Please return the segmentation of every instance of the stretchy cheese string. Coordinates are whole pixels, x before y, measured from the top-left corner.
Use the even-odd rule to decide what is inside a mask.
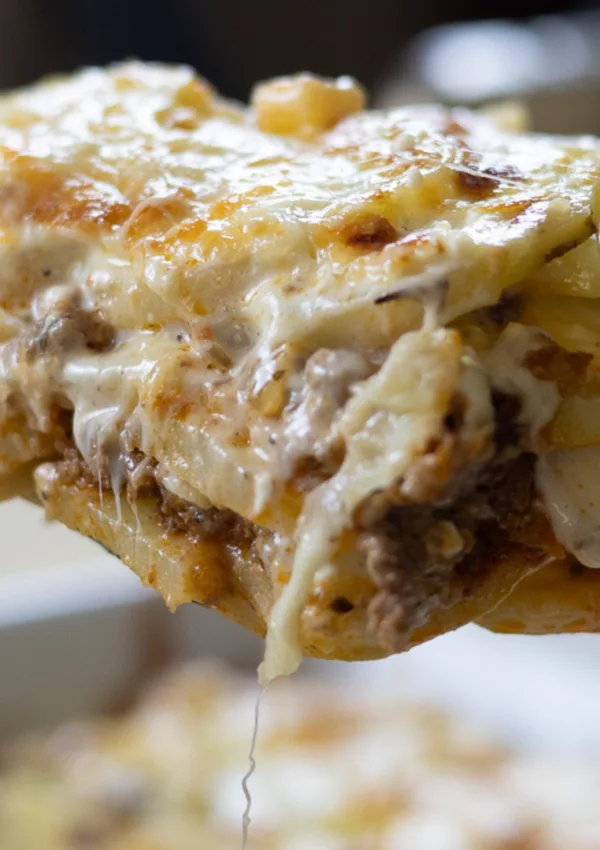
[[[242,819],[242,837],[241,850],[247,850],[250,822],[251,824],[251,810],[252,802],[251,793],[249,787],[249,781],[256,769],[255,751],[257,743],[258,736],[261,704],[266,690],[266,685],[261,687],[255,705],[253,734],[248,758],[249,764],[248,770],[244,776],[241,783],[246,803]]]

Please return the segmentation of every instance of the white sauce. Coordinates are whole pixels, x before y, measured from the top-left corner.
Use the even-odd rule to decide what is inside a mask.
[[[106,447],[119,451],[121,431],[127,420],[138,406],[140,388],[156,364],[160,351],[156,351],[156,337],[145,337],[138,333],[131,342],[125,341],[112,352],[99,355],[84,355],[69,358],[63,370],[61,382],[74,404],[73,430],[76,443],[88,465],[93,469],[97,465],[99,456]]]
[[[547,344],[547,337],[538,329],[518,324],[511,324],[504,330],[495,346],[484,360],[485,365],[496,388],[519,397],[522,404],[519,420],[528,426],[530,438],[534,446],[539,432],[553,417],[559,405],[560,396],[554,382],[538,380],[528,368],[522,365],[528,353],[535,351]]]
[[[543,496],[556,538],[586,567],[600,568],[600,447],[587,447],[577,449],[556,451],[539,459],[537,470],[537,484]]]

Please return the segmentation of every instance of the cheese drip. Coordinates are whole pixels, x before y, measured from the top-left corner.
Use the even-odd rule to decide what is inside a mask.
[[[461,373],[475,370],[475,366],[463,364],[460,337],[454,330],[425,330],[404,335],[397,341],[380,371],[356,387],[354,395],[341,415],[337,428],[346,445],[346,457],[338,473],[308,497],[298,528],[297,547],[290,579],[273,608],[268,626],[265,656],[259,670],[260,682],[265,685],[276,677],[296,672],[302,660],[301,637],[301,615],[308,601],[316,572],[334,557],[341,532],[350,525],[355,508],[376,489],[387,487],[402,476],[416,457],[423,453],[430,439],[438,433],[451,396],[461,380]],[[484,418],[489,419],[492,407],[485,406]]]

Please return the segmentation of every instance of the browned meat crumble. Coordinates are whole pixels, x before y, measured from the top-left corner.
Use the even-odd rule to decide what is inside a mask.
[[[363,511],[364,532],[359,545],[366,554],[368,571],[378,590],[369,607],[370,624],[386,648],[396,652],[404,648],[414,630],[426,624],[431,613],[451,606],[465,598],[498,557],[518,544],[531,550],[532,563],[541,562],[556,545],[553,533],[537,494],[534,480],[535,454],[519,449],[520,435],[517,420],[521,404],[516,397],[499,394],[495,397],[496,423],[493,452],[467,462],[459,431],[448,429],[445,436],[412,472],[408,490],[400,484],[373,498]],[[488,557],[489,543],[492,539],[497,557]],[[446,424],[456,425],[455,416]]]

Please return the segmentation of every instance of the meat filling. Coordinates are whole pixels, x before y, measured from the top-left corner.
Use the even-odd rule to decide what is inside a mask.
[[[132,452],[126,459],[126,469],[123,484],[128,500],[133,504],[138,498],[155,499],[157,506],[157,520],[167,533],[182,533],[192,540],[211,540],[241,547],[251,545],[256,538],[258,527],[232,511],[214,507],[202,508],[169,492],[160,482],[155,461],[147,458],[140,452]],[[60,479],[65,485],[98,486],[98,481],[74,446],[65,451],[59,466]],[[100,486],[106,490],[110,490],[110,481],[106,470],[101,470]]]
[[[42,321],[33,326],[27,338],[27,357],[31,360],[44,355],[63,354],[69,351],[85,349],[96,352],[108,351],[114,345],[116,333],[113,327],[102,320],[98,314],[84,310],[74,301],[64,310],[58,313],[49,315]]]
[[[468,597],[491,568],[516,548],[525,548],[533,566],[542,562],[557,546],[544,509],[537,495],[534,479],[535,455],[518,449],[519,431],[517,422],[520,406],[517,397],[497,395],[495,399],[496,421],[494,452],[486,459],[479,459],[466,465],[447,479],[446,460],[448,444],[455,444],[449,455],[460,458],[459,437],[450,434],[433,449],[428,464],[421,464],[422,483],[417,478],[411,489],[417,500],[399,499],[397,487],[393,493],[378,494],[379,504],[386,495],[385,508],[377,518],[366,512],[367,522],[359,544],[366,555],[368,571],[378,590],[369,607],[370,624],[386,648],[396,652],[405,648],[414,630],[426,624],[432,613],[449,607]],[[436,496],[432,494],[436,468],[442,477]],[[419,489],[429,500],[418,499]]]
[[[369,497],[355,513],[354,524],[367,570],[377,590],[368,607],[369,624],[387,650],[396,651],[406,648],[414,631],[425,625],[433,614],[470,597],[498,562],[516,552],[536,566],[550,555],[561,555],[536,490],[534,476],[536,456],[532,453],[520,421],[521,397],[499,392],[492,396],[495,413],[494,438],[487,449],[470,447],[463,427],[466,413],[465,400],[457,393],[446,416],[442,435],[431,443],[424,455],[414,461],[403,480]],[[192,541],[212,540],[247,551],[270,533],[230,510],[208,505],[200,506],[165,488],[157,462],[135,451],[125,457],[123,486],[130,503],[141,497],[156,500],[158,521],[167,534],[183,534]],[[329,393],[330,406],[313,404],[308,390],[297,409],[302,415],[297,448],[305,460],[321,461],[331,446],[314,435],[328,434],[331,418],[345,397]],[[550,379],[569,388],[585,379],[587,360],[550,346],[535,352],[529,365],[543,381]],[[60,472],[63,483],[99,486],[108,490],[115,485],[105,461],[92,473],[74,447],[65,450]],[[81,323],[74,327],[71,316],[62,316],[59,324],[48,327],[34,345],[46,352],[53,346],[55,334],[82,334]],[[342,386],[363,373],[364,364],[349,356],[334,364]],[[93,324],[83,335],[88,346],[111,344],[104,329]],[[333,366],[323,354],[314,362],[315,391],[320,389],[321,368]],[[310,490],[321,478],[306,474],[302,479]],[[349,609],[346,604],[332,608],[334,615],[343,616]],[[303,444],[312,435],[313,453]]]
[[[356,521],[362,530],[358,546],[365,554],[367,569],[378,591],[369,605],[369,623],[385,647],[396,652],[405,648],[414,630],[426,624],[431,614],[467,598],[490,569],[517,546],[526,547],[533,566],[541,561],[556,544],[544,511],[537,498],[534,481],[535,455],[517,449],[519,403],[515,397],[499,396],[495,399],[497,419],[494,454],[465,465],[459,473],[448,469],[449,457],[460,463],[460,432],[456,427],[461,414],[458,406],[447,420],[447,434],[433,450],[418,471],[414,472],[408,497],[399,498],[397,489],[373,497]],[[183,534],[191,540],[212,540],[248,549],[264,531],[228,509],[202,508],[171,493],[161,483],[156,462],[135,451],[127,459],[124,486],[130,503],[141,497],[156,499],[158,521],[168,534]],[[68,448],[59,468],[64,484],[99,485],[75,448]],[[433,497],[436,475],[446,483],[438,488],[437,496]],[[109,488],[108,474],[102,473],[101,487]],[[346,609],[333,612],[342,616]]]

